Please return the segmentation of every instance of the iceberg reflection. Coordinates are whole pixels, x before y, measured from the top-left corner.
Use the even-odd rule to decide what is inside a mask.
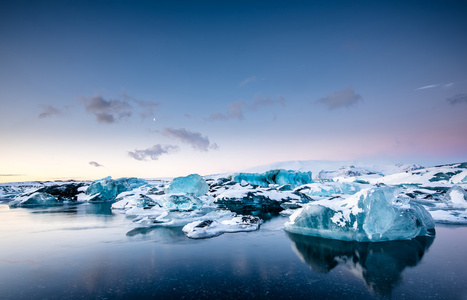
[[[406,267],[414,267],[421,261],[425,253],[432,244],[434,240],[434,236],[420,236],[410,240],[404,240],[384,242],[353,242],[327,239],[315,237],[286,233],[292,242],[292,247],[299,258],[307,264],[314,271],[318,273],[327,273],[338,266],[346,267],[354,274],[362,278],[370,290],[379,295],[386,296],[390,295],[392,291],[402,280],[402,273]]]

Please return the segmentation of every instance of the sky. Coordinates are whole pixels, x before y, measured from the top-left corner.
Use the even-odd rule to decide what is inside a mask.
[[[152,178],[182,176],[197,172],[203,175],[230,172],[274,162],[300,160],[348,160],[369,159],[419,163],[429,165],[467,161],[467,1],[131,1],[0,1],[0,182],[35,180],[96,179],[107,176]]]

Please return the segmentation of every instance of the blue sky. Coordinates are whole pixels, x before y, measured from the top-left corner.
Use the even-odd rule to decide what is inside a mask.
[[[41,180],[62,178],[93,179],[109,175],[147,177],[176,176],[194,173],[209,174],[236,170],[277,161],[379,159],[427,164],[467,161],[467,56],[467,1],[152,1],[5,1],[0,3],[0,135],[3,146],[0,150],[0,181]]]

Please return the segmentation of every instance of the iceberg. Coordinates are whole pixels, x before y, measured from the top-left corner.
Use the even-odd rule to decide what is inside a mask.
[[[455,185],[447,191],[445,196],[443,200],[449,206],[453,208],[463,209],[467,209],[467,192],[461,187],[457,185]]]
[[[258,215],[266,213],[278,213],[284,209],[281,204],[285,202],[308,202],[308,199],[304,196],[303,200],[299,194],[291,191],[280,191],[272,189],[266,189],[246,187],[242,188],[235,186],[236,187],[227,190],[219,194],[215,199],[215,203],[221,208],[225,208],[237,213]]]
[[[231,219],[215,220],[207,219],[205,220],[192,222],[184,226],[182,230],[190,238],[197,239],[204,238],[208,238],[221,235],[221,234],[229,232],[230,233],[236,232],[253,231],[259,229],[261,221],[258,217],[250,216],[237,215]]]
[[[93,182],[87,189],[85,193],[87,197],[81,198],[82,199],[86,199],[90,202],[100,202],[115,201],[118,195],[123,192],[129,191],[133,189],[147,184],[146,180],[135,178],[122,178],[114,180],[110,177],[106,177],[106,178],[99,180]]]
[[[313,183],[301,186],[297,190],[309,196],[326,197],[331,197],[335,195],[341,194],[345,194],[350,195],[354,194],[361,190],[361,186],[362,184],[346,182],[341,183],[339,182],[328,182],[324,183]]]
[[[258,185],[263,187],[267,187],[271,184],[286,185],[301,185],[313,182],[311,177],[313,173],[309,172],[301,172],[289,170],[279,169],[277,170],[271,170],[264,173],[240,173],[234,174],[232,179],[240,184],[243,180],[244,181],[249,184],[254,185]]]
[[[59,205],[65,203],[74,202],[78,201],[78,195],[80,188],[85,185],[82,183],[69,183],[67,184],[56,184],[40,188],[32,192],[27,193],[23,193],[15,197],[14,200],[9,203],[9,207],[16,207],[20,206],[24,207],[29,206],[42,206]]]
[[[430,214],[420,205],[415,203],[405,203],[405,201],[397,201],[398,189],[390,187],[379,187],[381,188],[366,189],[347,197],[341,197],[331,200],[322,200],[309,203],[290,216],[290,222],[285,223],[285,230],[292,233],[342,240],[364,242],[374,242],[394,240],[404,240],[431,234],[435,224]]]
[[[166,193],[177,194],[192,194],[197,197],[205,195],[209,191],[209,187],[204,178],[197,174],[192,174],[187,176],[174,178],[167,189]]]
[[[44,206],[57,205],[62,204],[62,201],[59,201],[57,197],[54,196],[47,193],[38,192],[34,192],[34,193],[27,195],[22,195],[18,196],[12,201],[9,204],[10,207],[17,207],[38,206]]]
[[[169,194],[161,197],[161,205],[165,208],[170,211],[188,211],[193,210],[201,206],[201,201],[197,198],[189,194]]]

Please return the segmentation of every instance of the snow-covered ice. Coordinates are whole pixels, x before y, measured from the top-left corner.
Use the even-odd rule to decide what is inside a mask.
[[[421,206],[417,204],[398,205],[397,199],[398,189],[389,187],[380,187],[382,188],[366,189],[347,197],[340,197],[334,200],[322,200],[309,203],[297,211],[290,217],[290,222],[285,223],[285,229],[292,233],[335,239],[353,241],[379,241],[411,239],[420,235],[427,235],[428,231],[434,229],[434,223],[429,213]]]

